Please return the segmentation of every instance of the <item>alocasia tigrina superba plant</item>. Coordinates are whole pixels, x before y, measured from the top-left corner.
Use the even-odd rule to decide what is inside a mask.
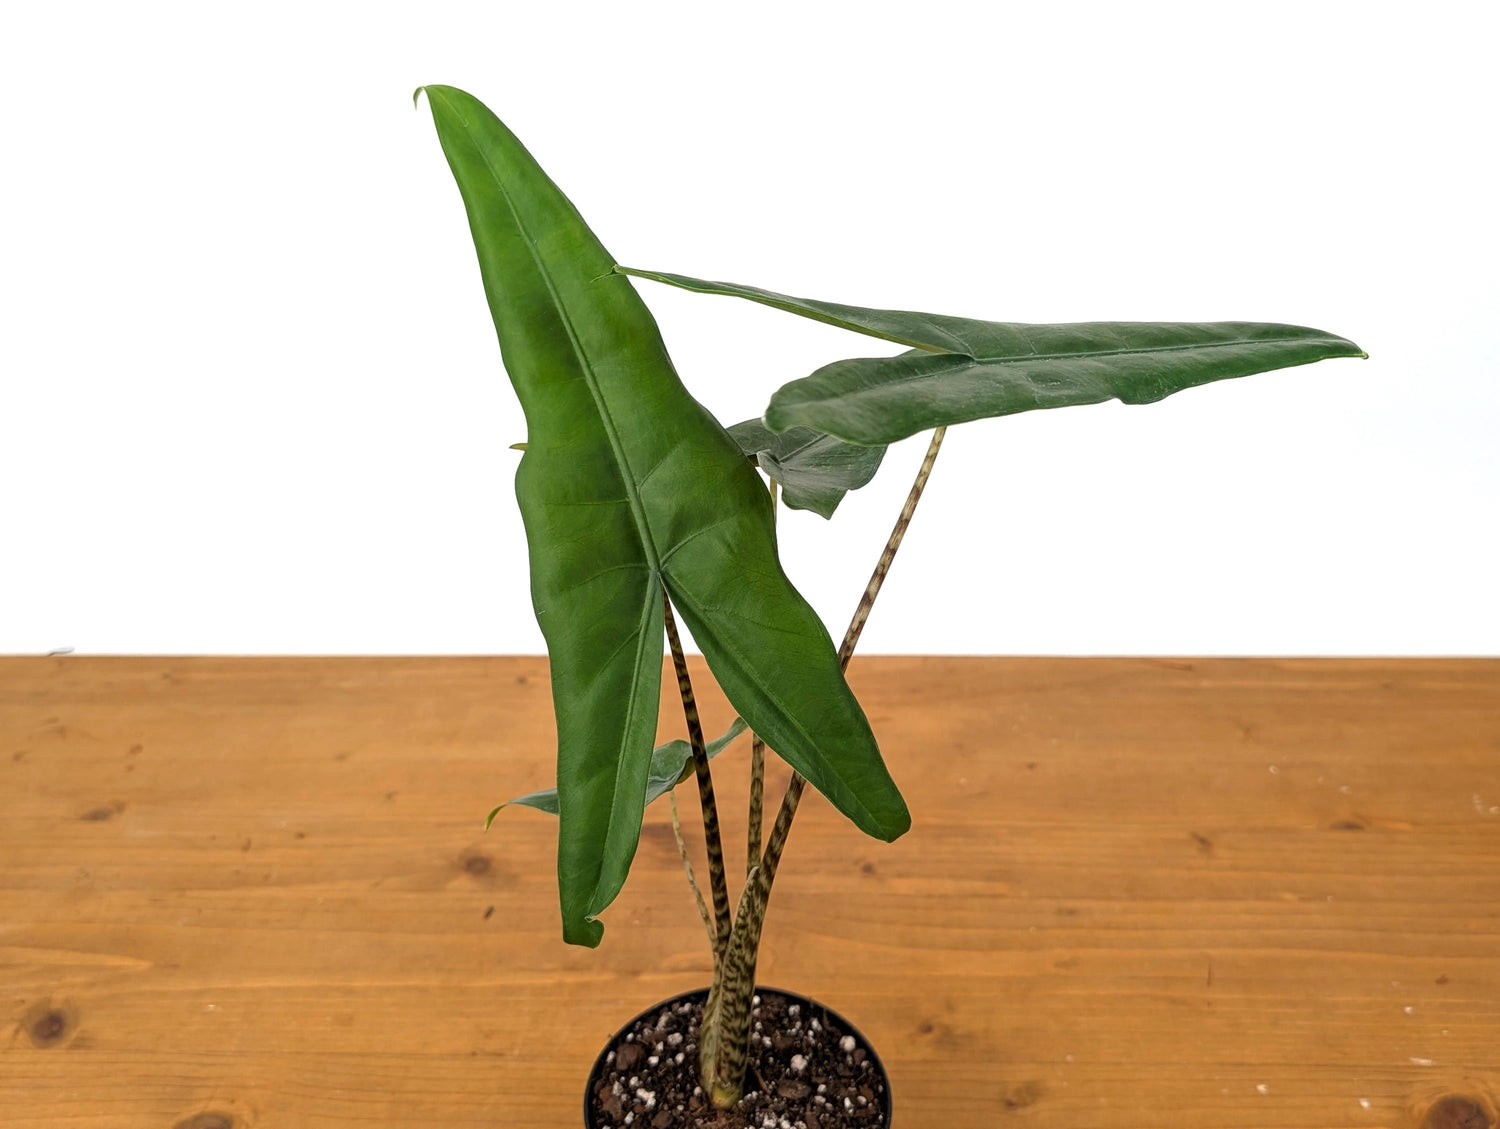
[[[708,853],[709,900],[701,897],[679,830],[678,841],[710,939],[715,973],[700,1036],[702,1086],[723,1109],[742,1092],[756,959],[767,900],[803,787],[811,783],[866,834],[890,841],[909,829],[909,814],[843,672],[932,468],[947,426],[992,416],[1116,399],[1145,404],[1194,385],[1363,352],[1354,343],[1318,330],[1263,323],[1145,323],[1011,324],[804,300],[750,287],[621,268],[509,130],[476,98],[448,86],[425,87],[444,152],[462,193],[504,362],[526,415],[528,432],[515,483],[528,543],[533,605],[550,657],[558,742],[556,788],[512,801],[559,815],[558,877],[565,941],[594,947],[604,932],[597,919],[622,888],[637,847],[645,807],[666,794],[688,780],[696,779]],[[685,390],[673,367],[654,321],[627,274],[706,293],[736,296],[910,347],[896,356],[836,361],[775,391],[762,419],[725,428]],[[931,429],[926,458],[840,648],[780,568],[774,520],[775,499],[830,517],[844,493],[871,480],[889,443]],[[747,874],[732,907],[709,760],[747,729],[752,735]],[[675,620],[680,614],[739,719],[718,741],[704,741]],[[655,746],[664,634],[673,659],[690,740]],[[762,846],[763,763],[768,748],[795,772]]]

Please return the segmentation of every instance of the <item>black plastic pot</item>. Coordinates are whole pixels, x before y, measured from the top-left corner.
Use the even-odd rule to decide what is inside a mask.
[[[864,1049],[875,1073],[882,1084],[881,1098],[883,1118],[880,1129],[890,1129],[892,1109],[891,1089],[888,1075],[874,1047],[864,1035],[841,1015],[817,1001],[797,993],[769,986],[757,986],[756,994],[774,994],[801,1005],[806,1015],[821,1016],[824,1027],[832,1026],[854,1037],[858,1046]],[[608,1053],[621,1042],[628,1031],[638,1023],[668,1008],[687,1002],[702,1004],[706,1000],[709,989],[701,988],[663,1000],[642,1011],[621,1027],[609,1040],[596,1058],[584,1088],[583,1111],[585,1129],[615,1129],[595,1115],[592,1098],[596,1085],[606,1071]],[[638,1129],[645,1129],[649,1122],[644,1122]],[[680,1129],[675,1123],[670,1129]]]

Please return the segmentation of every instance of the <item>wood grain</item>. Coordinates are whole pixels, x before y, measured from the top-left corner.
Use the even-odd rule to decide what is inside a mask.
[[[809,793],[771,905],[761,979],[814,994],[846,1014],[877,1042],[893,1075],[898,1129],[1221,1127],[1475,1127],[1495,1123],[1500,1069],[1500,661],[861,658],[850,672],[914,813],[914,831],[893,846],[866,840]],[[479,824],[491,803],[549,782],[553,727],[543,659],[104,659],[0,659],[0,1124],[10,1129],[497,1126],[509,1129],[577,1129],[582,1079],[600,1044],[630,1013],[708,978],[708,953],[661,805],[651,810],[635,870],[595,953],[560,944],[553,875],[554,821],[531,811],[507,811],[487,835]],[[745,746],[714,762],[732,859],[740,857]],[[707,724],[717,732],[729,715],[700,667],[694,668]],[[662,733],[682,728],[668,701]]]

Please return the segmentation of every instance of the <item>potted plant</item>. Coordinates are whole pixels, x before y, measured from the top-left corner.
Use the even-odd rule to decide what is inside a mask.
[[[1262,323],[1095,323],[1022,325],[810,301],[750,287],[621,268],[510,131],[478,99],[448,86],[425,86],[442,147],[463,197],[505,366],[525,412],[528,434],[515,483],[528,543],[533,605],[548,647],[558,738],[557,787],[511,801],[559,816],[558,875],[564,940],[596,947],[604,930],[598,919],[625,883],[648,803],[668,796],[679,848],[712,947],[714,976],[705,990],[652,1006],[605,1045],[584,1093],[588,1126],[652,1125],[653,1129],[747,1124],[807,1129],[890,1124],[890,1091],[872,1047],[823,1005],[756,987],[756,958],[769,896],[804,787],[815,787],[863,832],[888,842],[909,829],[909,813],[843,674],[931,471],[947,426],[980,418],[1115,399],[1142,404],[1198,384],[1364,352],[1348,340],[1314,329]],[[897,356],[839,360],[776,390],[762,418],[726,428],[684,388],[629,274],[703,293],[736,296],[909,347]],[[780,567],[774,521],[776,500],[830,517],[845,492],[871,480],[889,443],[931,430],[927,455],[839,647]],[[709,761],[749,731],[751,790],[745,878],[732,893]],[[687,623],[738,718],[722,737],[704,739],[676,621]],[[680,832],[674,787],[695,780],[707,847],[709,897],[703,897]],[[673,661],[689,739],[655,745],[664,635]],[[762,839],[764,756],[770,748],[795,770],[769,830]]]

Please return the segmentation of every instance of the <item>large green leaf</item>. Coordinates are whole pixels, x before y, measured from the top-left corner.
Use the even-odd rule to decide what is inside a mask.
[[[1091,322],[1062,324],[1001,323],[907,311],[872,309],[792,297],[757,288],[621,267],[620,271],[702,293],[736,296],[861,333],[914,347],[916,351],[889,357],[837,361],[780,388],[771,399],[763,420],[773,432],[804,426],[859,444],[887,444],[927,429],[1022,411],[1097,403],[1114,398],[1132,404],[1153,402],[1191,386],[1334,358],[1366,356],[1353,342],[1320,330],[1270,323]]]
[[[515,482],[528,542],[533,605],[548,646],[558,732],[559,878],[565,940],[594,946],[603,933],[595,918],[621,889],[638,844],[658,712],[665,592],[680,611],[730,702],[746,722],[865,832],[890,840],[910,826],[906,807],[885,768],[865,717],[843,679],[828,631],[780,569],[769,496],[733,440],[679,382],[650,313],[580,216],[510,131],[477,99],[450,86],[425,86],[439,137],[465,204],[503,360],[527,417],[528,433]]]
[[[771,478],[781,485],[783,501],[791,508],[811,510],[829,519],[847,492],[866,485],[877,471],[886,451],[886,446],[867,446],[849,443],[822,432],[799,427],[775,433],[758,420],[749,420],[730,426],[729,431],[743,450]]]
[[[647,806],[693,775],[691,746],[686,740],[678,739],[657,746],[653,751],[646,790],[645,802]],[[483,822],[487,831],[501,810],[511,806],[525,806],[554,815],[559,815],[558,791],[552,787],[517,797],[492,809]],[[710,759],[714,758],[748,729],[742,718],[736,718],[725,733],[706,744],[705,751]]]

